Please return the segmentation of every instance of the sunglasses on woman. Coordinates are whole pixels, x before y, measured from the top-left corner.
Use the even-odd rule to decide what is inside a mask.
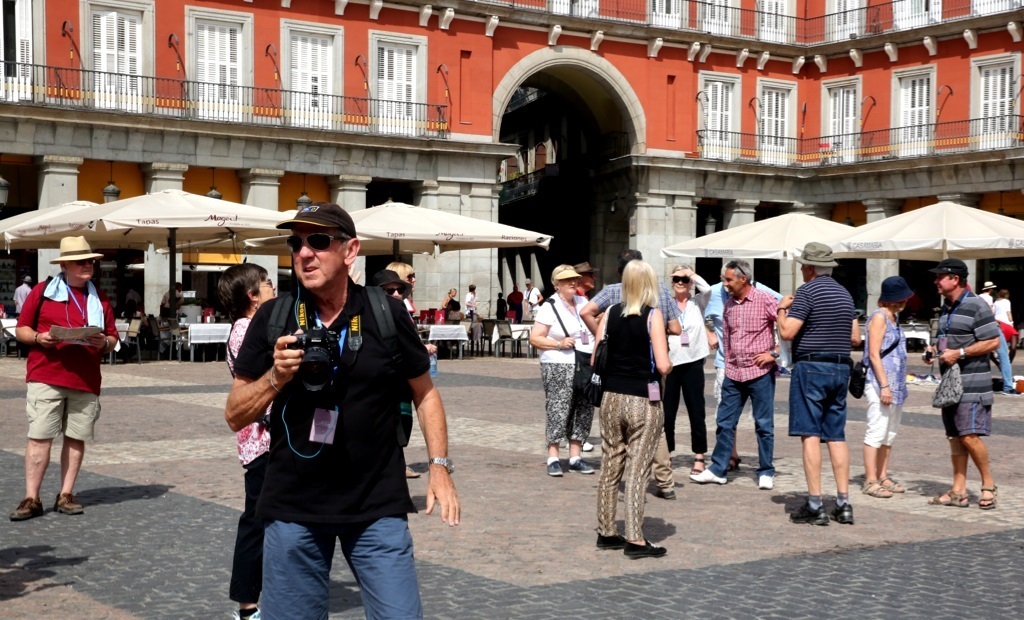
[[[313,251],[326,251],[330,247],[333,240],[347,241],[349,237],[341,236],[335,236],[324,233],[313,233],[308,235],[304,238],[298,235],[291,235],[286,238],[286,242],[288,246],[293,253],[298,253],[301,249],[304,243],[310,247]]]
[[[405,290],[404,288],[398,288],[391,287],[383,289],[387,295],[392,296],[396,294],[404,294]]]
[[[690,284],[691,280],[690,276],[684,275],[682,276],[672,276],[672,282],[675,284]]]

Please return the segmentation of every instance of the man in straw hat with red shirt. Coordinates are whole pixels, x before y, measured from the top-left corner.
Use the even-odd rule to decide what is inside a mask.
[[[100,364],[103,356],[113,350],[119,340],[113,312],[107,295],[98,290],[93,281],[96,260],[103,256],[93,252],[84,237],[68,237],[61,240],[59,257],[50,262],[60,265],[61,272],[55,277],[34,287],[25,301],[17,324],[16,335],[19,342],[29,347],[26,376],[27,386],[28,443],[25,454],[26,496],[9,516],[13,522],[41,516],[44,512],[40,496],[40,489],[49,461],[53,439],[63,434],[61,461],[61,489],[56,499],[53,511],[70,515],[82,514],[84,508],[74,499],[73,490],[83,459],[86,441],[92,441],[94,427],[100,413],[99,397],[101,381]],[[99,330],[79,341],[63,341],[53,330],[57,328],[95,327]]]

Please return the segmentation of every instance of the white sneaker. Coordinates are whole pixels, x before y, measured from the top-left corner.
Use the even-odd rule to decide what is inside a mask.
[[[585,441],[582,445],[582,451],[585,452],[591,452],[594,450],[594,446],[590,443]]]
[[[702,484],[712,483],[713,482],[722,485],[727,484],[727,478],[717,476],[708,468],[699,474],[695,475],[692,474],[689,476],[692,481]]]
[[[774,487],[774,476],[765,474],[759,476],[759,480],[758,485],[759,489],[764,490],[772,490]]]

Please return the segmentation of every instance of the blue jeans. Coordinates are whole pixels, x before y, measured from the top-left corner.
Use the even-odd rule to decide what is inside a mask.
[[[789,436],[806,436],[819,437],[822,442],[845,442],[845,427],[847,415],[847,395],[850,376],[850,366],[844,363],[800,361],[793,367],[790,389],[790,407]]]
[[[724,478],[735,441],[735,433],[738,420],[747,400],[751,401],[759,454],[759,466],[756,474],[774,476],[775,470],[773,463],[774,433],[774,410],[775,376],[772,371],[765,375],[746,382],[737,382],[725,376],[722,385],[721,400],[717,413],[716,443],[712,456],[711,472]]]
[[[406,516],[379,518],[367,523],[335,525],[268,521],[265,530],[262,615],[269,620],[290,619],[328,619],[330,574],[336,539],[340,540],[345,557],[360,587],[365,613],[368,619],[388,618],[421,619],[423,615],[413,555],[413,543]]]
[[[999,336],[1000,344],[997,353],[1001,373],[1003,381],[1003,391],[1013,390],[1015,385],[1013,378],[1011,364],[1009,357],[1009,349],[1008,344],[1001,330]]]

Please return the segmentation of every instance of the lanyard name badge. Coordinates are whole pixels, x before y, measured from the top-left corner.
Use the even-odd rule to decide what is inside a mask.
[[[558,295],[557,296],[566,308],[577,320],[580,327],[579,338],[582,345],[588,345],[589,343],[590,335],[579,314],[578,310],[573,307],[570,307],[568,303]],[[566,334],[567,338],[570,334]],[[575,297],[574,302],[575,304]]]
[[[951,322],[956,310],[968,293],[966,290],[950,307],[946,322],[944,328],[937,341],[937,347],[940,352],[947,349],[948,339],[948,335],[951,324]]]
[[[652,402],[658,402],[661,400],[660,387],[660,383],[656,380],[648,382],[648,390],[649,400]],[[653,352],[653,344],[650,339],[651,315],[649,312],[647,322],[647,327],[649,338],[649,344],[651,371],[653,376],[656,370]]]
[[[315,408],[311,425],[309,440],[312,443],[318,443],[322,445],[333,445],[340,411],[337,405],[332,409],[320,407]],[[358,347],[362,342],[358,316],[352,318],[352,323],[355,331],[349,346]],[[348,325],[339,333],[338,346],[339,360],[349,332]],[[307,323],[306,319],[305,304],[300,303],[300,324],[305,328]],[[318,316],[314,316],[317,328],[324,328]],[[338,367],[334,366],[332,374],[336,374]]]

